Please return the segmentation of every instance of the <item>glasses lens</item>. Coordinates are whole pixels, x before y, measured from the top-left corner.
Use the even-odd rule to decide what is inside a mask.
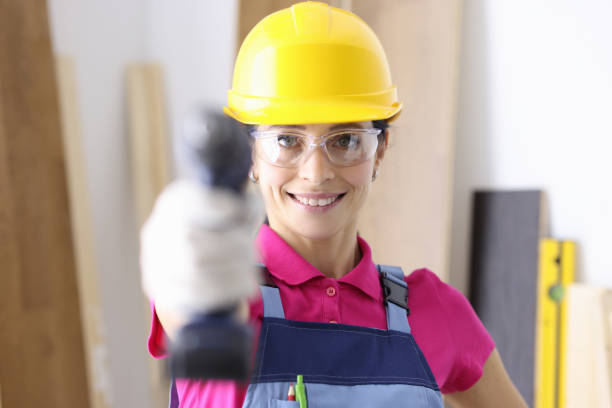
[[[376,150],[378,144],[377,137],[377,132],[372,132],[369,130],[351,130],[331,135],[326,141],[326,148],[331,161],[339,165],[347,166],[357,164],[371,158]]]
[[[322,142],[314,142],[309,136],[295,132],[273,130],[269,131],[253,132],[252,136],[256,139],[256,151],[259,157],[274,165],[282,167],[297,167],[315,146],[323,146],[331,162],[340,166],[349,166],[358,164],[371,158],[374,154],[378,145],[377,136],[380,130],[374,129],[346,129],[325,135]]]
[[[306,149],[308,144],[304,136],[287,133],[268,133],[266,136],[257,138],[257,142],[256,146],[258,154],[265,160],[272,164],[283,166],[290,166],[294,165],[299,161],[300,157]]]

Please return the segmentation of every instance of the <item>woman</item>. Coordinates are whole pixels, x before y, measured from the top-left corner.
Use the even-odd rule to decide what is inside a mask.
[[[248,319],[253,323],[259,342],[257,370],[250,385],[224,381],[177,381],[174,393],[182,407],[301,406],[282,400],[289,387],[289,379],[303,371],[310,406],[329,406],[381,406],[441,407],[440,390],[455,407],[522,407],[526,405],[509,379],[492,340],[463,296],[425,269],[412,272],[402,280],[394,269],[380,269],[373,262],[369,246],[357,233],[357,220],[388,146],[388,123],[397,117],[401,109],[382,47],[372,30],[357,16],[322,3],[305,2],[270,15],[253,28],[242,45],[236,61],[233,86],[225,113],[248,126],[253,142],[253,164],[250,180],[258,185],[264,200],[269,225],[261,226],[256,240],[261,260],[269,272],[271,283],[248,302]],[[155,310],[149,348],[154,356],[164,355],[163,330],[172,337],[182,318],[158,306]],[[382,284],[409,295],[407,302],[383,302]]]

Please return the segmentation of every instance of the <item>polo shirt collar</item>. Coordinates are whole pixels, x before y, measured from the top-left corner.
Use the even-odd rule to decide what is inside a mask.
[[[309,263],[290,246],[273,230],[267,225],[263,224],[260,228],[256,239],[256,243],[259,250],[260,259],[268,269],[273,276],[290,285],[298,285],[315,278],[326,278],[321,272]],[[365,240],[358,236],[357,238],[362,254],[361,260],[355,268],[338,280],[357,288],[375,300],[382,301],[382,293],[379,280],[379,276],[376,266],[372,261],[371,250]]]

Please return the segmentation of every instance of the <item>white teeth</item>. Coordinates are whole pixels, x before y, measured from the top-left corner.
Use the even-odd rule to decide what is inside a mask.
[[[338,196],[327,198],[321,199],[309,198],[298,196],[296,194],[295,198],[303,204],[315,207],[318,206],[326,206],[330,204],[335,201],[338,197]]]

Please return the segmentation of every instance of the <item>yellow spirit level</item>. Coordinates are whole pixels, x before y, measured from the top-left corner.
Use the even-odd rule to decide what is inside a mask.
[[[575,243],[568,241],[559,241],[551,239],[541,239],[540,244],[538,288],[538,303],[536,325],[536,360],[535,383],[535,408],[560,408],[565,407],[565,379],[567,339],[565,334],[567,325],[567,302],[566,295],[568,285],[574,281],[575,269]]]

